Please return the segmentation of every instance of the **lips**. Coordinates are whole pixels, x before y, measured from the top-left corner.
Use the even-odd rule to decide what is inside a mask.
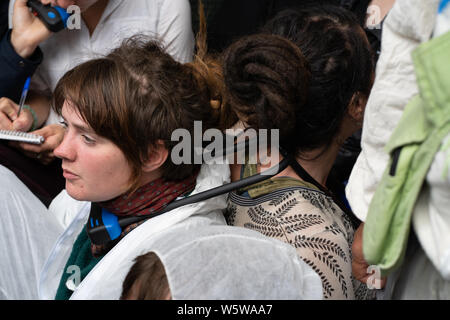
[[[70,171],[66,169],[63,169],[63,174],[64,178],[71,180],[69,179],[75,179],[79,178],[79,176]]]

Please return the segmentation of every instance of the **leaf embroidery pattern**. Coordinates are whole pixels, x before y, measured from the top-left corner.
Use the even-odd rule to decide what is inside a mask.
[[[331,197],[327,196],[326,195],[324,202],[324,206],[333,214],[335,214],[337,211],[335,207],[336,204],[335,203]]]
[[[325,230],[332,232],[335,235],[341,234],[342,235],[346,238],[346,235],[341,229],[336,222],[333,222],[332,225],[327,226],[326,225]]]
[[[305,258],[301,259],[310,266],[319,276],[322,282],[323,294],[323,298],[325,299],[329,299],[332,295],[335,290],[325,275],[311,260]]]
[[[319,260],[325,264],[334,274],[338,280],[341,287],[343,293],[345,297],[348,297],[347,292],[347,286],[343,273],[342,269],[341,269],[339,264],[333,255],[332,255],[327,252],[323,252],[323,254],[317,253],[319,252],[314,251],[313,253],[315,258]]]
[[[263,225],[256,225],[252,223],[245,223],[243,227],[254,230],[268,237],[277,238],[283,237],[284,235],[283,231],[278,227],[269,226]]]
[[[279,225],[278,221],[273,217],[269,214],[261,214],[261,211],[266,211],[259,206],[255,206],[257,207],[252,207],[246,212],[253,223],[274,227],[278,227]]]
[[[352,277],[353,283],[353,285],[355,289],[355,300],[375,300],[376,298],[376,290],[372,290],[368,289],[367,285],[356,280]]]
[[[294,206],[298,204],[298,202],[296,198],[295,197],[291,199],[284,202],[275,212],[275,214],[279,217],[280,217],[287,214]]]
[[[305,214],[296,215],[285,217],[279,217],[280,224],[285,225],[285,229],[288,234],[300,231],[306,229],[310,227],[324,223],[325,221],[320,215],[310,214],[311,215]]]
[[[290,191],[283,193],[279,198],[271,200],[268,204],[268,205],[273,206],[278,206],[286,200],[290,198],[295,192],[293,191]]]
[[[300,248],[311,249],[314,253],[321,249],[322,251],[334,253],[346,262],[348,261],[347,256],[345,252],[338,244],[331,241],[332,240],[317,237],[313,237],[309,238],[304,235],[300,235],[295,237],[295,241],[294,245],[296,248]]]
[[[342,213],[341,218],[341,220],[343,223],[347,234],[346,235],[347,242],[348,242],[350,246],[352,245],[353,241],[353,237],[355,230],[349,218],[346,213]]]
[[[326,204],[325,206],[324,196],[313,191],[303,190],[298,190],[298,191],[303,198],[307,200],[315,207],[322,211],[326,211]]]
[[[235,221],[237,213],[237,206],[229,202],[227,208],[225,212],[225,218],[228,225],[235,225]]]
[[[261,205],[256,205],[258,206],[253,207],[254,211],[264,217],[269,217],[274,219],[276,218],[276,214],[275,216],[274,212],[263,209],[265,208]]]

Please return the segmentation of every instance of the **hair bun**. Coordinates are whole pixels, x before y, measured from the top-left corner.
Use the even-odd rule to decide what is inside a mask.
[[[232,109],[250,126],[256,129],[279,129],[281,142],[294,133],[296,122],[297,109],[304,106],[310,73],[305,59],[299,48],[288,40],[281,37],[272,35],[259,34],[242,38],[230,46],[224,53],[224,74],[227,96]]]

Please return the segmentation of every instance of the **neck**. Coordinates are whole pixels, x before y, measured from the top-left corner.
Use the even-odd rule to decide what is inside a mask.
[[[326,183],[330,172],[333,166],[339,152],[340,148],[342,144],[338,144],[337,141],[333,141],[329,147],[325,149],[314,150],[310,152],[304,153],[300,156],[296,157],[297,162],[307,171],[312,178],[313,178],[324,187],[326,187]]]
[[[91,37],[93,33],[100,20],[103,13],[107,5],[109,0],[99,0],[91,6],[81,13],[83,20],[87,27],[89,31]]]
[[[322,148],[302,153],[301,156],[296,157],[297,162],[308,172],[308,174],[324,187],[326,188],[327,179],[336,159],[340,149],[345,139],[335,139],[326,149]],[[275,177],[291,177],[295,179],[302,180],[290,166],[280,173]],[[262,165],[258,168],[260,172],[268,169],[277,163],[282,160],[282,156],[277,154],[277,161],[274,157],[267,165]]]

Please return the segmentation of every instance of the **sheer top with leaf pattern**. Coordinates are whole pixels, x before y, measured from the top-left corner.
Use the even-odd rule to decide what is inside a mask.
[[[228,224],[253,229],[267,236],[290,244],[295,247],[299,256],[316,271],[322,280],[323,294],[324,299],[368,299],[370,295],[365,285],[355,280],[352,275],[351,261],[351,246],[355,229],[347,216],[333,200],[333,199],[309,183],[287,177],[271,178],[248,189],[230,193],[226,217]]]

